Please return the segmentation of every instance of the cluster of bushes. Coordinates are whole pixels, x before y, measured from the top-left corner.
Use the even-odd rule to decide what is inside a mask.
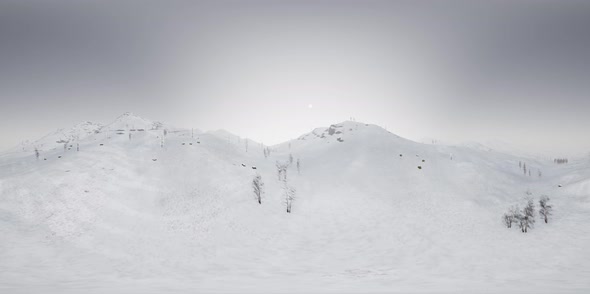
[[[527,233],[531,229],[533,228],[535,221],[535,204],[530,192],[527,193],[526,204],[522,210],[517,205],[510,208],[508,212],[503,215],[503,220],[507,228],[511,228],[513,224],[517,224],[523,233]],[[546,223],[548,223],[549,216],[552,214],[552,206],[548,204],[550,198],[546,196],[541,196],[538,202],[540,207],[538,211],[539,215],[544,221]]]

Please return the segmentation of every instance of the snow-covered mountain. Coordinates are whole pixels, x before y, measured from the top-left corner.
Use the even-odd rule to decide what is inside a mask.
[[[457,145],[478,150],[489,152],[497,152],[523,157],[530,158],[534,158],[539,160],[543,160],[552,157],[548,154],[544,154],[540,152],[533,152],[529,150],[524,150],[509,143],[504,141],[498,140],[485,140],[487,141],[479,142],[473,141],[463,142]]]
[[[23,151],[31,151],[36,148],[40,150],[49,150],[62,147],[64,144],[68,144],[75,141],[83,140],[89,136],[100,132],[103,126],[101,124],[85,121],[87,122],[82,122],[68,129],[59,129],[39,139],[22,146]]]
[[[176,128],[158,121],[152,121],[138,116],[130,112],[126,112],[121,115],[111,122],[105,125],[88,121],[82,122],[70,128],[62,128],[48,134],[37,140],[31,141],[25,141],[22,145],[12,149],[11,152],[20,151],[27,152],[31,152],[36,149],[42,151],[46,151],[59,149],[63,149],[64,144],[68,146],[74,144],[87,140],[95,140],[103,136],[119,135],[138,132],[143,132],[147,130],[163,130],[174,131]]]
[[[579,161],[564,165],[471,148],[416,143],[393,134],[378,126],[348,121],[317,129],[294,140],[269,147],[224,131],[195,132],[185,129],[172,129],[127,113],[113,122],[76,140],[81,149],[43,148],[39,161],[31,151],[22,156],[1,156],[0,164],[0,292],[81,292],[304,292],[531,292],[587,292],[590,288],[590,250],[590,162]],[[504,226],[500,217],[511,205],[522,204],[527,191],[537,198],[549,194],[555,212],[547,225],[539,220],[528,234]],[[261,205],[255,199],[251,181],[259,174],[264,185]],[[291,214],[286,212],[284,191],[295,191]],[[277,173],[277,163],[288,163],[286,175]],[[532,174],[524,173],[518,163],[525,163]]]
[[[152,121],[138,116],[130,112],[126,112],[117,118],[109,124],[105,125],[105,129],[112,131],[116,131],[118,130],[122,131],[135,130],[157,130],[166,128],[170,129],[171,127],[161,122],[156,121]]]

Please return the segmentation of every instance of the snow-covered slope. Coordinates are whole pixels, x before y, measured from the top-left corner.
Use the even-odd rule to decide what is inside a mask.
[[[185,130],[165,132],[166,128],[150,128],[147,120],[144,131],[129,131],[125,121],[110,126],[124,134],[93,133],[80,142],[80,150],[44,150],[38,162],[32,152],[24,157],[0,156],[0,287],[0,292],[88,293],[243,292],[456,292],[585,292],[589,291],[590,199],[590,163],[580,162],[564,166],[469,148],[419,144],[397,136],[377,126],[354,122],[345,122],[318,129],[289,142],[270,147],[270,157],[265,157],[262,145],[249,140],[247,152],[244,139],[224,131],[195,134]],[[556,212],[548,225],[539,221],[529,234],[504,228],[500,217],[510,205],[521,203],[526,191],[550,196]],[[287,170],[287,185],[297,190],[290,215],[284,207],[284,181],[279,181],[275,162],[286,162],[294,158]],[[251,185],[254,175],[260,174],[265,185],[262,205],[255,201]],[[528,167],[543,174],[525,175],[517,165],[525,160]]]
[[[36,148],[40,150],[49,150],[57,148],[63,148],[64,144],[72,143],[79,140],[83,140],[93,134],[99,133],[102,127],[102,124],[85,121],[87,122],[82,122],[69,129],[59,129],[45,136],[40,139],[25,145],[23,148],[25,152],[32,151]]]

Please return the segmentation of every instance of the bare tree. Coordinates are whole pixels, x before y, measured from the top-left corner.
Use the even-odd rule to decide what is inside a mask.
[[[286,180],[285,182],[284,180],[284,185],[283,190],[284,188],[285,201],[287,212],[287,213],[291,213],[292,207],[292,203],[295,199],[296,189],[293,187],[288,185]]]
[[[511,228],[513,223],[516,223],[519,219],[520,211],[519,213],[519,208],[516,206],[512,206],[507,213],[504,214],[503,219],[507,228]]]
[[[508,227],[506,228],[511,228],[512,222],[513,222],[512,217],[512,216],[507,213],[506,212],[503,216],[503,220],[505,224]]]
[[[282,167],[280,163],[278,162],[280,161],[276,161],[275,166],[276,164],[277,170],[278,180],[281,181],[282,177]]]
[[[522,209],[521,215],[519,220],[520,222],[520,227],[523,233],[527,233],[529,231],[528,230],[532,228],[535,222],[534,213],[534,202],[532,198],[528,196],[527,200],[527,204],[523,210]]]
[[[286,181],[287,179],[287,171],[289,164],[287,163],[282,163],[278,161],[276,161],[276,165],[278,174],[278,180],[281,181],[281,180]]]
[[[284,162],[276,161],[276,164],[278,176],[278,180],[282,183],[283,187],[283,191],[285,199],[285,204],[287,208],[287,213],[291,212],[292,203],[295,198],[295,191],[296,191],[294,187],[288,185],[287,178],[287,171],[289,166],[289,162]]]
[[[265,146],[263,150],[265,158],[269,157],[271,153],[271,152],[270,148],[266,147]]]
[[[39,160],[40,154],[39,150],[38,150],[36,146],[34,151],[35,151],[36,160]]]
[[[264,184],[261,179],[261,176],[258,174],[257,173],[253,180],[252,185],[254,191],[255,197],[259,204],[261,204],[262,196],[264,192],[263,190]]]
[[[289,166],[288,164],[284,164],[282,168],[283,180],[286,181],[287,181],[287,171]]]
[[[539,211],[539,215],[544,218],[545,223],[548,223],[548,219],[551,214],[552,208],[552,206],[548,204],[548,202],[550,199],[548,196],[544,195],[540,197],[539,204],[540,208]]]
[[[300,160],[298,157],[296,165],[297,167],[298,174],[300,174]]]
[[[289,154],[289,164],[292,164],[293,162],[293,158],[292,154]]]

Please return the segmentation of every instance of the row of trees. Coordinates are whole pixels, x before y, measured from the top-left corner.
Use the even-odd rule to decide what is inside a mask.
[[[37,161],[38,160],[40,159],[40,155],[41,153],[38,147],[35,147],[34,149],[34,153]],[[73,143],[72,145],[69,145],[71,147],[68,147],[68,141],[63,145],[64,153],[68,150],[69,150],[73,147]],[[80,151],[80,147],[79,143],[76,143],[76,151]]]
[[[289,168],[293,161],[292,155],[289,155],[289,162],[284,162],[276,161],[277,172],[278,174],[278,179],[281,183],[283,191],[284,201],[286,207],[287,213],[291,213],[292,204],[295,199],[296,189],[288,184],[287,172]]]
[[[559,164],[566,164],[568,163],[568,159],[566,158],[556,158],[558,159],[554,159],[554,163]]]
[[[526,204],[522,210],[516,205],[511,207],[508,212],[503,215],[503,220],[507,228],[511,228],[513,224],[517,224],[523,233],[527,233],[531,229],[533,228],[535,221],[535,204],[530,192],[527,192]],[[543,195],[539,200],[539,215],[547,224],[549,218],[552,213],[552,206],[548,204],[550,197]]]
[[[287,162],[276,161],[276,164],[278,180],[281,184],[283,192],[284,202],[286,207],[287,213],[291,213],[293,200],[295,200],[296,190],[293,186],[289,185],[288,181],[287,172],[289,168],[293,161],[292,155]],[[252,181],[252,186],[255,198],[258,203],[262,205],[262,201],[264,192],[264,184],[261,175],[257,173],[254,177]],[[297,167],[299,173],[300,171],[300,163],[298,158],[297,163]]]
[[[526,162],[519,161],[519,168],[521,168],[525,176],[526,175],[531,176],[532,174],[532,170],[531,168],[527,168]],[[540,169],[537,169],[537,173],[538,177],[542,177],[542,173]]]

